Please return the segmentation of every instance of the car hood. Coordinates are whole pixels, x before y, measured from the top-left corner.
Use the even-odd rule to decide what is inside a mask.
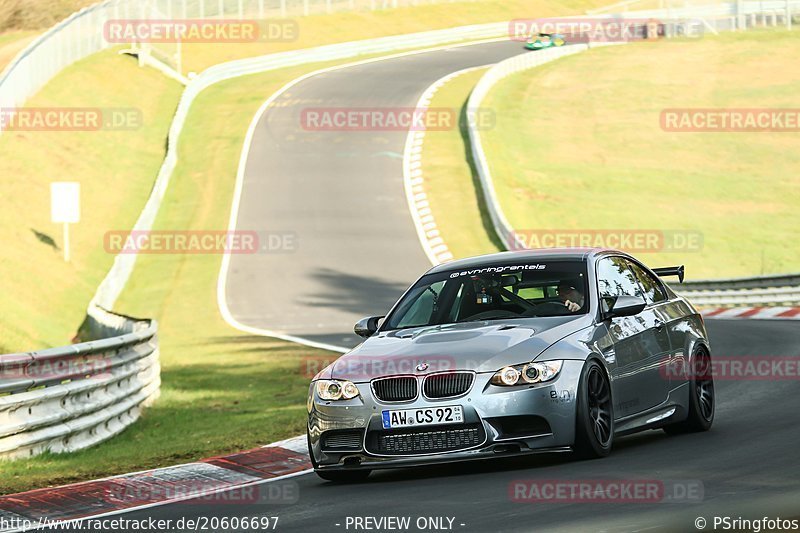
[[[505,366],[532,361],[551,345],[566,336],[591,324],[591,320],[587,314],[576,317],[569,316],[507,320],[484,321],[404,329],[378,333],[340,358],[327,369],[330,373],[329,377],[360,382],[387,375],[428,373],[443,370],[471,370],[477,372],[493,372]]]

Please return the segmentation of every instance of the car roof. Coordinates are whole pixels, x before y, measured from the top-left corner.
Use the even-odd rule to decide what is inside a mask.
[[[617,250],[605,248],[540,248],[496,253],[465,258],[441,264],[429,270],[428,274],[479,267],[501,265],[519,261],[533,261],[574,260],[585,261],[589,258],[600,254],[609,253],[628,255]]]

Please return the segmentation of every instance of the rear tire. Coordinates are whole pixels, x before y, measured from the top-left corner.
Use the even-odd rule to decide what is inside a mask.
[[[663,428],[666,433],[671,435],[695,432],[707,431],[713,423],[715,408],[715,394],[710,355],[706,349],[701,347],[696,350],[692,358],[689,384],[690,388],[688,414],[686,420],[673,424],[668,425]]]
[[[613,446],[614,434],[614,418],[610,384],[604,370],[600,364],[593,360],[589,360],[584,366],[578,387],[577,398],[576,431],[574,450],[579,458],[590,459],[604,457],[609,455]]]

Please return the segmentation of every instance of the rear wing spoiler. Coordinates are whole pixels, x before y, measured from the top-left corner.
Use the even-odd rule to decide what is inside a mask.
[[[679,266],[658,268],[653,269],[653,272],[660,277],[669,276],[677,276],[681,284],[684,279],[685,269],[683,264]]]

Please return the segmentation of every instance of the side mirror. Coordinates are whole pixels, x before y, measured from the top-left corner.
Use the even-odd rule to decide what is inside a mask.
[[[364,318],[358,321],[354,327],[354,333],[360,337],[367,338],[373,335],[378,330],[378,323],[380,319],[384,318],[384,316],[373,316]]]
[[[612,305],[610,310],[605,313],[605,318],[623,317],[636,315],[642,312],[646,306],[646,302],[642,297],[626,295],[622,295],[617,297]]]

